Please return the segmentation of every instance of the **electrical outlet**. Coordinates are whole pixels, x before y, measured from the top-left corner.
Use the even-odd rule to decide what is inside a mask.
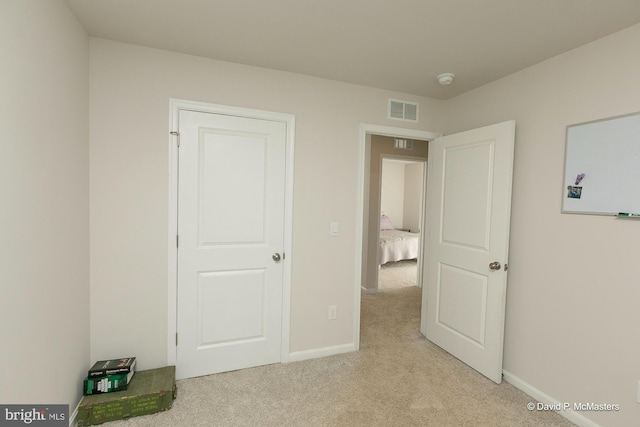
[[[337,317],[337,307],[336,305],[332,305],[328,307],[328,320],[335,320]]]

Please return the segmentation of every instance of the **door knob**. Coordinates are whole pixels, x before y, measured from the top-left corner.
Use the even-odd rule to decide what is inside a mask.
[[[501,264],[498,262],[496,261],[489,264],[489,268],[492,270],[500,270],[501,268]]]
[[[272,259],[276,262],[279,262],[281,259],[281,255],[279,253],[275,253],[272,255]]]

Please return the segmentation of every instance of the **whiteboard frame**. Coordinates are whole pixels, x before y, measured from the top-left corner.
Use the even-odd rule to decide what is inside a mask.
[[[612,132],[607,145],[603,143],[597,147],[602,149],[591,156],[593,163],[600,152],[602,160],[609,157],[610,152],[626,158],[640,158],[640,112],[631,113],[567,126],[565,136],[565,156],[562,193],[562,213],[573,214],[615,216],[620,212],[627,212],[629,209],[617,210],[626,204],[615,199],[611,202],[611,208],[590,209],[595,204],[606,204],[606,202],[587,200],[583,209],[578,208],[580,202],[568,197],[569,186],[579,186],[582,192],[582,182],[575,184],[577,168],[570,172],[569,167],[574,167],[572,156],[585,155],[585,151],[576,150],[574,145],[582,143],[594,145],[599,143],[589,140],[589,134],[582,141],[576,137],[571,138],[571,131],[582,132],[607,129]],[[611,173],[610,169],[615,169],[618,175],[637,175],[637,180],[626,180],[633,181],[631,189],[635,189],[640,196],[640,168],[629,166],[623,163],[614,163],[606,170],[606,161],[600,169],[600,173],[607,176]],[[617,189],[619,188],[626,189],[628,183],[617,181],[603,181],[599,184],[607,183]],[[632,137],[619,142],[615,138],[619,130],[624,137],[626,131]],[[638,206],[633,213],[640,213],[640,197],[637,203],[629,202],[630,205]],[[587,173],[584,179],[585,183],[594,184],[587,179],[591,177]],[[624,119],[635,118],[638,120],[630,121]],[[587,172],[582,170],[578,174]],[[618,151],[612,150],[617,147]],[[598,124],[604,125],[600,128]],[[636,187],[632,186],[637,182]]]

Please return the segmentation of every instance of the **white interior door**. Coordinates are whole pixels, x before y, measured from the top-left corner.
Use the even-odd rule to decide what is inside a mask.
[[[284,215],[285,204],[286,123],[275,121],[192,111],[179,111],[178,235],[177,338],[176,374],[179,379],[279,362],[281,358],[282,320]]]
[[[428,339],[497,383],[501,383],[510,217],[512,172],[515,128],[515,121],[510,121],[436,139],[429,146],[428,187],[427,195],[428,245],[426,256],[426,290],[423,303],[423,331]]]

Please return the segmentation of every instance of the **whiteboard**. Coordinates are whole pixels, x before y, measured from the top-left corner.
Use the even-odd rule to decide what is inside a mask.
[[[628,213],[640,213],[640,113],[567,126],[562,213],[613,215],[623,212]]]

